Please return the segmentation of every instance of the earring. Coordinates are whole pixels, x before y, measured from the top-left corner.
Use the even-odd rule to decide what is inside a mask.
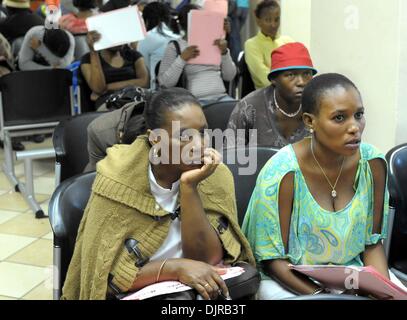
[[[309,129],[310,134],[313,134],[314,133],[314,129],[312,128]]]

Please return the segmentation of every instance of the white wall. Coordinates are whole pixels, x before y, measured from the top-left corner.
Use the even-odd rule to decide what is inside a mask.
[[[343,73],[355,82],[362,94],[366,110],[366,116],[367,124],[364,135],[364,140],[375,145],[385,152],[396,144],[407,141],[407,4],[405,0],[282,0],[283,8],[283,18],[282,32],[306,43],[309,29],[309,46],[314,63],[320,73],[331,72]],[[298,18],[300,9],[305,14]]]

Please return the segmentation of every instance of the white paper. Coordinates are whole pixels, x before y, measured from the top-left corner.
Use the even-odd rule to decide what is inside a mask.
[[[161,282],[155,283],[145,287],[142,289],[123,298],[122,300],[141,300],[149,298],[155,296],[166,294],[186,291],[192,288],[186,285],[185,285],[178,281],[163,281]],[[240,267],[231,267],[227,268],[227,272],[220,277],[224,280],[238,276],[244,273],[244,269]]]
[[[92,16],[86,19],[86,23],[89,31],[98,31],[101,35],[101,39],[94,44],[94,47],[96,51],[133,42],[139,41],[145,38],[145,31],[144,24],[138,10],[137,6],[132,6]]]

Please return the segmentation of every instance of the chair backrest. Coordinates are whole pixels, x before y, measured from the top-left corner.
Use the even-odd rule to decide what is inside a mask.
[[[58,288],[61,290],[74,249],[78,228],[81,220],[91,192],[91,188],[96,174],[95,172],[91,172],[70,178],[59,185],[54,192],[49,203],[49,218],[54,236],[54,247],[58,249],[58,257],[54,257],[61,260],[57,261],[58,274]]]
[[[223,150],[223,161],[228,167],[232,173],[234,178],[235,191],[239,224],[242,225],[245,213],[255,186],[257,177],[260,171],[266,163],[278,150],[264,147],[248,147],[246,148],[238,148],[236,149],[232,148]],[[248,166],[254,166],[254,173],[249,175],[245,175],[242,169],[250,167]],[[234,154],[233,158],[230,157]]]
[[[249,70],[247,65],[245,61],[245,57],[244,53],[240,55],[239,54],[238,65],[240,80],[240,88],[241,92],[240,94],[240,98],[244,97],[255,90],[255,86],[253,81]]]
[[[74,59],[76,60],[80,60],[82,57],[83,56],[90,51],[90,49],[86,39],[86,35],[76,35],[74,36],[75,42]]]
[[[388,187],[391,199],[391,203],[396,207],[396,219],[405,227],[407,232],[407,143],[396,146],[386,153],[386,159],[388,163]]]
[[[71,84],[72,86],[72,72],[64,69],[54,69],[52,70],[20,71],[8,74],[0,78],[1,103],[0,108],[2,109],[0,113],[2,116],[1,123],[2,127],[11,127],[24,129],[28,126],[38,126],[41,124],[56,122],[73,114],[72,95]]]
[[[221,129],[222,131],[226,129],[228,124],[229,118],[234,108],[238,101],[234,100],[229,101],[218,102],[207,105],[203,107],[203,111],[205,115],[208,124],[208,128],[213,130],[214,129]]]
[[[72,117],[60,122],[54,131],[53,142],[56,154],[56,162],[60,164],[60,181],[63,181],[72,176],[82,173],[89,160],[87,146],[87,128],[90,123],[99,116],[103,114],[102,112],[92,112],[86,113]]]

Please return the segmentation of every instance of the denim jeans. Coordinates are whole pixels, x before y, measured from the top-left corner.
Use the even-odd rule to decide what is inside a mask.
[[[231,23],[231,31],[229,37],[229,47],[233,61],[236,63],[239,53],[243,50],[241,41],[240,32],[247,18],[248,13],[250,8],[237,7],[235,12],[230,15]]]

